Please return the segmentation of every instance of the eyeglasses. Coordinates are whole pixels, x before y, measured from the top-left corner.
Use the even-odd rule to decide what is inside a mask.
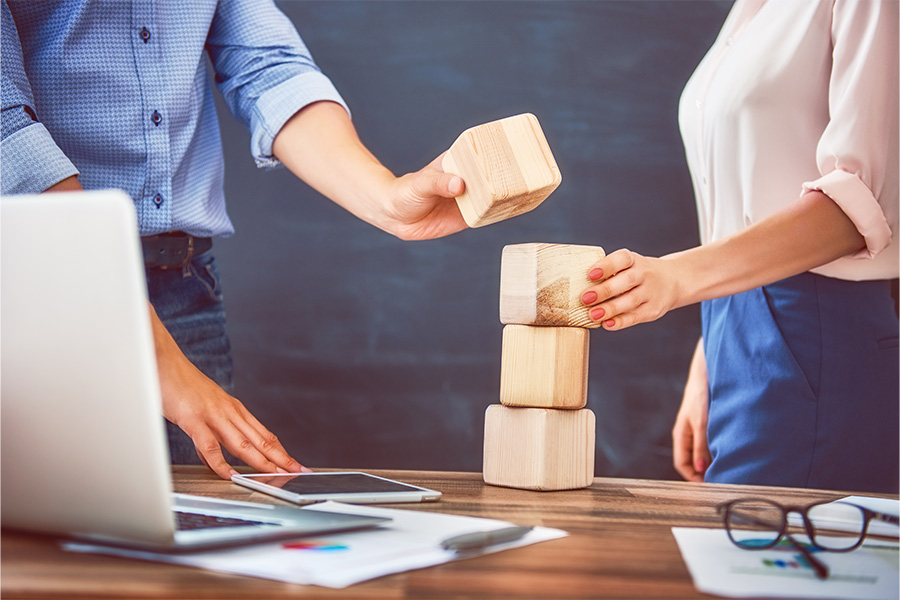
[[[783,538],[801,553],[819,578],[824,579],[828,576],[828,568],[812,554],[810,548],[834,552],[848,552],[858,548],[866,537],[870,520],[876,519],[895,524],[900,523],[898,516],[877,512],[848,502],[823,502],[804,507],[784,506],[766,499],[740,499],[717,505],[717,512],[723,516],[725,528],[730,540],[738,547],[750,550],[762,550],[775,547]],[[788,513],[798,513],[802,520],[802,527],[791,522],[793,532],[805,533],[809,539],[809,544],[803,544],[794,538],[788,528]]]

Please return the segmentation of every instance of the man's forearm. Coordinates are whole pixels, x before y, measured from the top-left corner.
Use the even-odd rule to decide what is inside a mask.
[[[383,213],[384,208],[379,199],[387,197],[386,188],[396,177],[376,159],[360,141],[348,114],[340,105],[332,102],[318,102],[307,106],[292,117],[282,128],[274,140],[272,152],[293,173],[312,187],[358,217],[385,230]]]
[[[66,178],[46,189],[44,192],[53,192],[76,191],[84,191],[77,176],[71,176]]]

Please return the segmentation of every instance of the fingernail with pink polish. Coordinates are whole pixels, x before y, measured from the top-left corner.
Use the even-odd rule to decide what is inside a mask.
[[[598,321],[604,317],[605,313],[604,308],[596,308],[590,311],[590,315],[593,320]]]
[[[598,269],[594,269],[589,272],[589,278],[592,280],[598,280],[602,278],[603,276],[603,272],[601,269],[597,268]]]
[[[590,304],[596,301],[598,297],[596,293],[592,291],[588,291],[583,294],[582,299],[583,304]]]

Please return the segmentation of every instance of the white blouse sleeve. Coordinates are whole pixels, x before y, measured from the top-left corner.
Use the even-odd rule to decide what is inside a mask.
[[[850,218],[866,241],[866,248],[855,257],[872,258],[891,243],[892,232],[885,214],[895,215],[898,209],[898,87],[898,2],[891,0],[835,0],[832,27],[833,59],[829,93],[830,120],[817,145],[816,159],[821,178],[803,184],[803,193],[816,189],[829,196]]]

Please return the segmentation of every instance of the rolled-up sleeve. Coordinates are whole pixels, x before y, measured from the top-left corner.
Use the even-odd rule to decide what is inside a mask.
[[[24,69],[21,47],[15,22],[5,0],[2,3],[0,18],[0,51],[2,55],[2,69],[0,73],[0,157],[0,190],[4,195],[38,193],[66,178],[78,174],[78,170],[57,145],[45,127],[38,121],[34,108],[33,94]]]
[[[898,210],[898,63],[898,3],[863,0],[837,0],[834,5],[832,30],[833,60],[829,94],[830,120],[817,146],[816,161],[822,177],[803,184],[803,192],[818,190],[829,196],[853,222],[866,242],[866,247],[855,258],[872,258],[891,244],[892,232],[888,222],[895,222]]]
[[[247,2],[240,0],[224,0],[219,3],[207,40],[207,48],[213,64],[219,89],[230,111],[251,130],[251,152],[258,166],[265,168],[275,168],[281,164],[272,154],[272,145],[275,137],[286,122],[303,107],[318,101],[334,101],[350,111],[330,79],[320,71],[292,22],[271,2]]]

